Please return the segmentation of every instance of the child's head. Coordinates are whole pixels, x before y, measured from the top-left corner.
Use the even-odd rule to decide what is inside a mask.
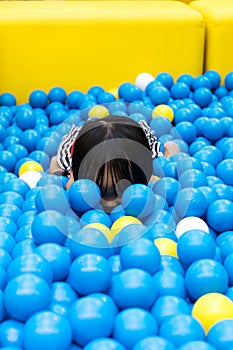
[[[132,184],[140,183],[147,184],[152,174],[152,153],[145,133],[139,124],[127,117],[122,117],[110,116],[103,119],[90,120],[82,127],[74,144],[72,158],[72,168],[74,181],[83,178],[89,179],[97,183],[101,191],[102,198],[106,200],[113,200],[121,196],[125,188]]]

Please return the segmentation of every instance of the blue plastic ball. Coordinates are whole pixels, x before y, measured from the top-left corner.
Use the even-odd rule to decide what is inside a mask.
[[[132,268],[136,268],[141,269],[153,275],[157,270],[158,272],[161,259],[159,251],[157,247],[149,240],[145,238],[140,238],[122,247],[120,254],[121,262],[123,268],[125,269]]]
[[[110,228],[112,224],[112,220],[111,220],[109,215],[106,213],[104,211],[95,209],[96,210],[90,210],[83,214],[80,219],[80,223],[83,227],[84,226],[91,223],[100,223],[105,225]]]
[[[177,252],[179,259],[184,265],[189,266],[194,262],[200,259],[208,258],[213,259],[215,256],[216,251],[216,247],[215,242],[212,236],[204,231],[195,229],[191,229],[186,232],[178,239],[177,246]]]
[[[189,304],[183,299],[181,297],[169,295],[165,295],[158,298],[155,302],[150,311],[152,315],[153,315],[158,323],[159,326],[166,320],[170,318],[172,316],[178,314],[190,315],[191,313],[191,309]]]
[[[185,141],[186,143],[190,144],[195,141],[197,135],[196,130],[196,126],[191,123],[187,121],[184,121],[177,124],[176,124],[175,128],[179,135],[181,139]]]
[[[204,123],[203,128],[203,135],[208,139],[212,141],[216,141],[222,138],[224,134],[224,127],[220,120],[216,118],[210,118],[209,120],[208,118],[208,123]]]
[[[177,171],[179,175],[180,175],[186,171],[189,170],[196,169],[202,171],[203,169],[203,167],[200,161],[193,157],[191,157],[187,156],[182,158],[177,161]]]
[[[10,349],[14,349],[14,347],[21,348],[23,347],[23,334],[24,324],[18,321],[14,320],[7,320],[3,322],[2,322],[0,326],[0,330],[1,348],[6,347]]]
[[[222,85],[218,87],[214,90],[214,95],[219,99],[220,99],[228,95],[229,93],[229,91],[226,86]]]
[[[211,89],[211,83],[207,76],[203,75],[200,75],[195,78],[194,79],[192,84],[192,88],[194,91],[198,89],[198,88],[205,87],[209,89]]]
[[[61,102],[52,102],[50,103],[49,103],[45,109],[45,111],[48,117],[53,111],[54,111],[58,109],[65,109],[64,103],[63,105]],[[48,122],[48,119],[47,120]]]
[[[214,167],[212,167],[214,166],[206,162],[201,162],[203,169],[203,173],[207,176],[214,176],[216,175],[216,171]]]
[[[44,152],[40,150],[38,150],[31,152],[29,155],[30,158],[35,161],[39,163],[40,163],[44,170],[47,170],[49,168],[50,164],[50,159],[48,155]]]
[[[164,177],[164,178],[159,179],[155,184],[153,188],[154,193],[161,196],[166,199],[167,202],[169,206],[173,205],[174,201],[174,199],[179,189],[179,183],[176,179],[168,177]]]
[[[17,225],[19,229],[20,228],[26,225],[31,225],[35,218],[36,214],[36,210],[32,210],[25,212],[21,215],[17,221]]]
[[[5,203],[7,204],[0,204],[0,216],[6,217],[10,219],[15,222],[18,220],[22,212],[20,208],[14,204],[9,204]]]
[[[93,86],[88,89],[88,94],[90,94],[96,97],[101,93],[105,92],[104,91],[104,89],[100,86]]]
[[[233,225],[233,204],[231,201],[224,199],[218,199],[210,204],[207,209],[207,216],[206,214],[208,224],[215,230],[219,232],[227,231],[232,229]]]
[[[28,129],[24,131],[20,135],[20,143],[27,148],[28,152],[31,152],[35,150],[36,148],[36,146],[41,137],[38,131],[34,129]]]
[[[194,92],[193,98],[196,104],[197,104],[202,108],[208,106],[212,100],[212,94],[211,90],[205,87],[198,87]]]
[[[181,350],[197,350],[195,349],[204,350],[216,350],[216,348],[211,345],[204,340],[202,341],[195,340],[197,341],[190,341],[181,345],[178,349]]]
[[[50,102],[59,102],[64,103],[66,99],[66,91],[61,87],[54,87],[51,89],[50,90],[48,94],[48,98]]]
[[[112,102],[116,100],[115,96],[112,93],[108,92],[103,92],[98,95],[97,100],[98,104],[106,104]]]
[[[189,122],[193,123],[195,119],[194,115],[190,109],[190,108],[185,107],[183,108],[177,109],[174,114],[174,123],[175,125],[181,122]]]
[[[207,340],[214,348],[223,350],[232,349],[233,347],[233,332],[232,334],[233,320],[231,319],[225,319],[218,322],[212,326],[207,335]]]
[[[205,78],[206,77],[207,77],[211,84],[211,89],[215,89],[219,86],[221,81],[221,77],[219,73],[217,71],[213,70],[209,70],[204,73]]]
[[[78,212],[84,212],[91,209],[96,208],[97,206],[100,202],[100,190],[99,188],[93,181],[85,179],[81,179],[76,181],[69,187],[68,193],[70,201],[71,208]]]
[[[152,276],[148,273],[140,269],[127,269],[116,275],[111,285],[109,292],[110,295],[119,307],[120,309],[124,309],[133,307],[137,307],[145,309],[149,309],[153,303],[156,297],[156,292]]]
[[[185,278],[186,285],[188,293],[190,298],[195,301],[203,295],[209,293],[220,293],[224,294],[228,286],[228,276],[226,270],[222,264],[212,259],[200,259],[190,265],[187,270]]]
[[[166,177],[170,177],[175,179],[179,178],[178,177],[176,166],[176,162],[171,161],[169,162],[164,166],[163,170],[164,174],[162,174]]]
[[[68,317],[73,333],[73,338],[77,344],[83,347],[93,340],[103,337],[109,337],[112,332],[117,309],[112,299],[104,295],[98,294],[92,294],[92,295],[80,298],[72,304]]]
[[[127,215],[136,217],[140,218],[144,218],[151,214],[152,211],[155,205],[155,197],[153,192],[151,188],[145,185],[141,184],[136,184],[129,186],[124,192],[122,196],[122,205],[126,214]]]
[[[57,211],[53,210],[48,210],[40,213],[36,216],[32,224],[32,234],[34,239],[37,244],[52,243],[63,244],[66,238],[67,234],[67,220],[65,216],[61,213]]]
[[[72,339],[72,333],[70,325],[66,318],[58,315],[53,312],[49,311],[42,311],[37,313],[28,319],[25,325],[23,342],[26,349],[31,350],[38,350],[43,348],[45,350],[50,350],[54,349],[59,350],[67,349],[71,345]]]
[[[24,199],[21,195],[16,192],[12,191],[7,191],[0,194],[0,204],[5,204],[5,203],[9,204],[13,204],[20,208],[22,208],[23,202],[24,204]]]
[[[192,86],[194,78],[193,79],[192,75],[188,74],[183,74],[179,76],[177,80],[177,82],[182,82],[186,84],[190,87]]]
[[[191,169],[183,172],[179,177],[179,181],[182,188],[189,187],[197,188],[201,186],[207,186],[208,184],[207,178],[205,174],[200,170],[196,169]]]
[[[189,87],[186,83],[181,82],[177,82],[171,87],[170,91],[171,93],[171,97],[174,99],[183,99],[188,97],[190,92],[190,88]]]
[[[15,237],[15,241],[18,243],[24,240],[28,239],[32,239],[33,237],[32,238],[31,228],[31,224],[23,226],[22,227],[18,229],[16,234]]]
[[[130,308],[120,312],[115,319],[113,332],[112,337],[118,341],[122,344],[128,349],[133,347],[138,342],[146,337],[157,335],[158,327],[156,322],[154,318],[148,311],[138,308]]]
[[[14,247],[16,243],[16,242],[13,236],[10,234],[6,232],[2,231],[0,231],[1,232],[0,237],[0,248],[3,249],[9,253],[11,253],[11,252]]]
[[[17,161],[20,159],[28,156],[28,152],[25,146],[18,144],[13,144],[15,145],[11,145],[8,147],[8,151],[12,152],[15,156]]]
[[[109,288],[111,281],[111,268],[109,262],[102,256],[94,254],[84,254],[74,260],[71,266],[68,280],[70,284],[78,293],[82,295],[86,295],[92,293],[105,292]]]
[[[188,187],[181,189],[178,194],[177,197],[174,201],[174,208],[180,218],[184,217],[193,216],[201,217],[205,212],[207,208],[207,202],[204,195],[203,194],[198,188],[193,188]]]
[[[217,175],[221,180],[223,180],[226,185],[228,185],[232,186],[233,184],[233,159],[225,159],[219,163],[216,169]]]
[[[39,246],[35,249],[35,253],[38,254],[47,261],[48,261],[50,266],[51,266],[53,273],[53,281],[61,281],[65,279],[69,272],[71,261],[70,255],[68,250],[64,247],[58,244],[52,243],[46,243],[48,244],[43,244]]]
[[[69,246],[70,253],[73,260],[81,255],[90,253],[92,254],[96,254],[100,255],[104,257],[109,257],[109,243],[106,237],[102,232],[97,229],[93,228],[85,228],[73,233],[69,234],[67,239],[65,243],[68,248]]]
[[[170,93],[168,89],[166,87],[162,86],[156,86],[150,91],[149,96],[150,99],[153,104],[154,105],[167,104],[169,101],[170,97]]]
[[[120,255],[118,254],[114,254],[116,255],[111,255],[108,259],[109,262],[112,270],[112,275],[113,277],[119,273],[123,270],[122,267],[120,259]]]
[[[63,110],[58,109],[54,111],[50,114],[49,118],[51,126],[56,126],[62,124],[64,121],[68,116],[66,111],[64,110]]]
[[[229,72],[228,75],[227,73],[224,79],[224,82],[227,89],[232,90],[233,90],[233,72]]]
[[[52,282],[53,274],[52,268],[51,266],[44,258],[37,254],[31,253],[33,254],[22,255],[17,257],[13,260],[9,266],[7,271],[8,275],[8,280],[12,280],[12,279],[25,273],[32,273],[43,279],[49,284]]]
[[[150,336],[152,337],[147,337],[143,339],[136,343],[132,350],[174,350],[176,349],[174,345],[168,340],[162,337],[156,336]]]
[[[40,189],[37,193],[35,199],[35,203],[37,210],[39,213],[46,210],[55,210],[61,213],[65,214],[69,206],[67,195],[65,191],[61,186],[55,185],[48,185],[41,188]]]
[[[182,276],[186,275],[185,274],[185,270],[184,267],[180,261],[175,257],[170,255],[162,255],[161,258],[160,270],[169,270],[181,275]]]
[[[77,294],[71,286],[66,282],[62,282],[58,281],[60,282],[54,282],[51,286],[50,303],[53,304],[61,304],[69,307],[70,306],[78,299],[78,295]]]
[[[164,86],[169,89],[170,89],[174,82],[174,80],[171,74],[170,74],[166,72],[161,72],[163,73],[159,73],[156,77],[155,79],[158,83],[159,82]]]
[[[220,253],[221,261],[224,262],[227,257],[233,252],[233,239],[231,235],[230,234],[231,231],[225,231],[225,235],[226,233],[228,234],[222,242],[221,241],[220,248]]]
[[[25,273],[9,281],[6,286],[4,293],[4,298],[6,309],[10,316],[17,320],[21,321],[25,321],[32,315],[36,312],[47,308],[49,303],[50,295],[50,290],[48,285],[45,280],[33,274],[29,274]],[[24,291],[27,290],[27,293]]]
[[[217,195],[216,201],[218,199],[226,199],[232,201],[233,201],[233,192],[231,186],[226,185],[222,183],[213,183],[212,188],[216,193]]]
[[[205,335],[204,330],[199,322],[193,317],[190,315],[178,314],[170,317],[163,322],[160,328],[159,335],[171,341],[177,347],[187,342],[196,340],[203,341],[205,340]]]
[[[36,123],[36,116],[31,109],[27,109],[23,110],[22,109],[18,111],[17,110],[15,117],[15,121],[17,126],[21,128],[23,130],[31,128],[34,128]]]
[[[84,349],[87,350],[125,350],[125,347],[117,341],[113,339],[109,338],[101,338],[94,340],[87,344]]]
[[[142,96],[142,90],[135,85],[131,83],[124,83],[119,86],[118,91],[119,98],[121,98],[126,102],[132,102],[135,100],[141,100]]]
[[[7,269],[11,262],[12,262],[12,258],[10,254],[11,253],[9,253],[5,250],[1,248],[0,249],[0,265],[5,269]]]
[[[16,164],[17,159],[15,155],[11,152],[8,150],[0,150],[0,165],[4,167],[9,172],[13,172],[15,164]]]
[[[163,116],[158,116],[155,118],[153,118],[150,124],[151,129],[155,131],[156,135],[156,137],[159,137],[165,134],[168,134],[170,131],[172,127],[172,125],[168,118],[167,118]]]
[[[3,106],[9,106],[7,107],[15,106],[16,104],[16,99],[14,95],[10,93],[6,92],[0,95],[0,105]]]
[[[48,97],[46,93],[42,90],[34,90],[34,91],[30,93],[29,97],[29,101],[32,107],[37,108],[45,108],[47,105],[48,101]]]
[[[15,192],[19,194],[24,198],[25,197],[27,193],[30,189],[29,185],[23,181],[24,180],[17,178],[13,178],[15,179],[10,179],[8,182],[3,185],[3,189],[4,191]]]
[[[0,125],[0,142],[1,142],[5,139],[6,135],[5,127],[1,124]]]
[[[233,257],[233,250],[231,254],[230,252],[229,256],[228,254],[224,262],[224,266],[228,274],[229,281],[229,285],[232,286],[233,284],[233,273],[232,269]]]
[[[184,277],[178,273],[176,273],[170,270],[166,269],[165,270],[161,270],[154,275],[153,278],[158,296],[162,296],[169,295],[177,296],[183,298],[187,297],[186,296],[186,290]]]
[[[36,247],[36,245],[33,239],[32,238],[28,238],[26,239],[25,239],[16,244],[12,251],[12,257],[15,258],[21,255],[34,253],[34,251]]]
[[[17,226],[15,222],[9,218],[5,217],[0,217],[0,230],[1,232],[5,232],[13,236],[14,237],[17,230]]]

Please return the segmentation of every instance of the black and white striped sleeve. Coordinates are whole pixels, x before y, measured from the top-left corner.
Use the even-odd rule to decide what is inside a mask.
[[[74,125],[72,125],[71,129],[68,134],[64,135],[60,144],[58,148],[58,150],[56,158],[58,164],[64,171],[69,172],[70,172],[72,165],[72,157],[71,150],[74,143],[80,131],[81,127],[77,127]]]

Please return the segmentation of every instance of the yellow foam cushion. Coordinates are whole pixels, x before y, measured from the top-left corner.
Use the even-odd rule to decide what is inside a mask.
[[[233,4],[232,0],[201,0],[197,1],[192,1],[189,5],[198,11],[202,14],[205,20],[206,24],[206,40],[205,63],[205,71],[210,69],[217,70],[221,74],[222,78],[229,72],[233,70],[233,47],[231,44],[231,39],[233,36]]]
[[[203,66],[204,32],[204,24],[202,16],[192,8],[181,2],[175,1],[136,1],[132,7],[132,1],[43,1],[26,1],[9,2],[0,2],[0,92],[10,91],[15,94],[19,103],[27,100],[30,92],[35,89],[43,89],[47,91],[54,86],[61,86],[69,92],[75,89],[86,91],[91,85],[101,85],[107,90],[113,88],[126,81],[134,82],[137,75],[142,72],[148,72],[155,75],[163,71],[169,72],[176,77],[182,73],[201,74]]]

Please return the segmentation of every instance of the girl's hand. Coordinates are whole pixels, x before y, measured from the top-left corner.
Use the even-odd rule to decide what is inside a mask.
[[[52,158],[50,164],[50,166],[49,173],[52,174],[60,172],[61,172],[62,174],[63,170],[58,164],[56,158],[56,156],[55,156],[53,157]]]

